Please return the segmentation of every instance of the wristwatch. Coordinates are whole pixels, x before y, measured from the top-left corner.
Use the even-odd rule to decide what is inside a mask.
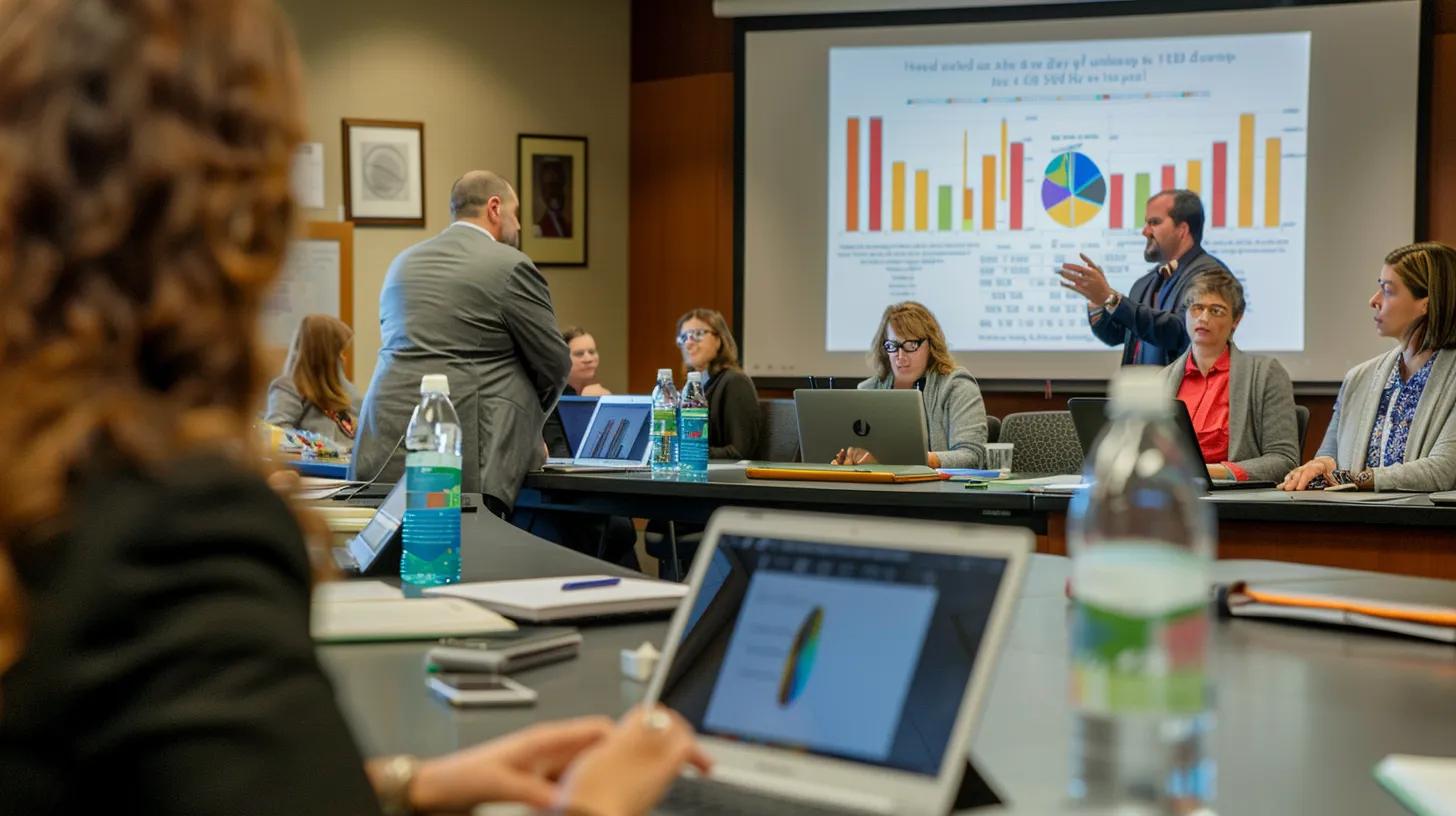
[[[1110,313],[1116,309],[1120,302],[1122,296],[1114,290],[1103,302],[1102,307],[1106,312]]]
[[[414,812],[410,797],[410,789],[420,764],[419,759],[412,755],[401,754],[390,757],[380,764],[380,772],[376,782],[376,791],[383,813],[387,816],[411,816]]]

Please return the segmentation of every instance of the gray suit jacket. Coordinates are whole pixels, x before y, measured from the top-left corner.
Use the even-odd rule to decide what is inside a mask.
[[[271,424],[287,428],[296,428],[319,434],[334,441],[342,451],[348,451],[354,446],[354,440],[346,435],[335,421],[316,405],[303,399],[290,376],[279,376],[270,383],[264,420]],[[345,381],[344,385],[350,397],[351,404],[350,411],[357,417],[359,409],[359,400],[352,384]]]
[[[559,332],[547,283],[527,256],[469,225],[457,223],[437,235],[402,252],[391,265],[380,293],[381,348],[361,414],[350,478],[369,479],[382,470],[380,481],[397,480],[402,475],[405,451],[400,441],[418,399],[421,376],[439,372],[449,377],[450,398],[460,416],[463,434],[463,491],[480,491],[512,506],[525,473],[543,465],[542,427],[563,389],[570,368],[569,351]]]
[[[1407,439],[1404,462],[1392,466],[1373,468],[1376,490],[1428,492],[1456,489],[1456,394],[1456,348],[1439,352],[1421,396]],[[1383,389],[1400,356],[1400,350],[1396,349],[1359,365],[1349,371],[1342,384],[1331,421],[1317,455],[1333,457],[1340,467],[1358,472],[1368,466],[1366,456]]]
[[[1299,464],[1297,420],[1291,380],[1286,370],[1275,358],[1246,354],[1230,343],[1229,397],[1229,461],[1246,471],[1250,479],[1256,481],[1279,481]],[[1163,370],[1170,396],[1175,397],[1183,380],[1190,349]]]
[[[988,437],[988,426],[983,399],[976,381],[965,368],[958,367],[945,376],[932,371],[926,373],[923,398],[928,424],[930,450],[936,453],[943,468],[981,468],[985,461],[985,447]],[[893,385],[893,375],[883,379],[869,378],[857,384],[858,389],[890,389]]]

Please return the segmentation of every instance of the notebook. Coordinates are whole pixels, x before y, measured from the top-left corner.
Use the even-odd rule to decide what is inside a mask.
[[[1217,588],[1217,596],[1221,613],[1235,617],[1261,617],[1315,622],[1386,631],[1450,643],[1456,643],[1456,608],[1422,604],[1395,603],[1363,598],[1279,590],[1261,590],[1241,581]]]
[[[1381,760],[1376,766],[1373,773],[1378,782],[1412,813],[1418,816],[1456,816],[1456,758],[1433,757],[1393,754]]]
[[[751,463],[745,470],[746,476],[752,479],[881,483],[905,483],[946,480],[947,476],[936,470],[923,465],[836,465],[805,463],[760,463]]]
[[[479,635],[516,629],[515,624],[485,607],[458,598],[403,598],[396,588],[394,597],[383,597],[370,592],[360,593],[360,597],[347,597],[347,593],[316,595],[311,612],[311,631],[314,639],[323,642],[389,641],[394,640],[431,640],[442,637]]]
[[[772,813],[811,807],[846,812],[939,816],[949,812],[967,766],[967,753],[1011,617],[1034,537],[1025,529],[730,508],[714,513],[693,566],[689,592],[674,616],[646,700],[673,708],[693,725],[715,765],[708,779],[679,779],[657,812],[700,813],[715,805],[727,812]]]
[[[685,585],[649,579],[620,578],[610,585],[578,589],[565,589],[569,585],[611,581],[615,576],[593,575],[572,576],[466,583],[435,587],[425,590],[426,595],[467,599],[514,619],[536,623],[567,620],[672,611],[688,591]]]
[[[643,470],[649,468],[651,417],[651,396],[610,395],[598,398],[595,407],[572,459],[549,458],[542,470],[560,472],[601,472]]]

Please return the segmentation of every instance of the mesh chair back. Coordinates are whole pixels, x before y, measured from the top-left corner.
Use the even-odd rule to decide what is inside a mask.
[[[799,461],[799,432],[795,402],[791,399],[760,399],[759,404],[765,430],[765,440],[762,447],[763,460],[774,462],[792,462]]]
[[[1019,473],[1077,473],[1081,471],[1084,456],[1069,410],[1012,413],[1006,416],[1001,422],[999,441],[1014,443],[1012,470]]]

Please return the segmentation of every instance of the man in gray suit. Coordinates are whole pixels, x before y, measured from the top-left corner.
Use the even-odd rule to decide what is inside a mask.
[[[380,295],[381,349],[361,412],[350,478],[392,481],[402,477],[405,453],[402,438],[419,395],[421,376],[436,373],[448,375],[451,399],[461,419],[463,435],[462,490],[483,493],[488,509],[503,516],[511,508],[525,474],[543,464],[542,426],[561,393],[571,366],[568,349],[558,330],[547,282],[528,257],[519,251],[519,196],[503,178],[487,171],[471,171],[453,184],[450,203],[453,223],[441,233],[402,252],[389,267]]]
[[[1205,217],[1202,204],[1196,192],[1175,189],[1161,191],[1147,200],[1143,235],[1146,240],[1144,260],[1159,265],[1133,283],[1126,297],[1112,289],[1100,267],[1084,254],[1080,256],[1083,264],[1065,263],[1059,271],[1063,286],[1077,292],[1088,300],[1088,320],[1093,334],[1109,346],[1123,345],[1122,365],[1166,365],[1186,351],[1190,343],[1182,313],[1183,297],[1192,278],[1209,269],[1228,270],[1220,260],[1204,251],[1201,244]]]

